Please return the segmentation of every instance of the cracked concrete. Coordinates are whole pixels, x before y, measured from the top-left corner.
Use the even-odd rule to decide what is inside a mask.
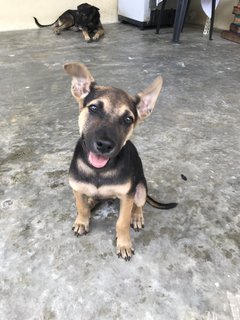
[[[239,193],[240,180],[239,51],[239,45],[223,40],[216,31],[212,42],[202,37],[202,29],[186,28],[181,38],[182,42],[179,46],[170,42],[172,29],[162,29],[159,36],[152,29],[143,31],[128,25],[114,24],[106,26],[106,36],[98,43],[84,43],[79,33],[63,32],[61,36],[55,36],[49,29],[8,32],[0,33],[1,49],[0,78],[1,92],[1,155],[0,224],[1,228],[0,261],[0,288],[1,294],[0,319],[56,319],[61,320],[90,319],[233,320],[240,319],[240,242]],[[160,73],[164,79],[164,87],[153,115],[136,129],[133,139],[142,157],[150,193],[154,198],[164,201],[179,201],[178,208],[168,211],[161,211],[145,205],[145,229],[141,232],[132,234],[136,254],[129,263],[117,258],[115,251],[115,225],[118,213],[118,202],[106,202],[95,211],[92,219],[90,235],[78,238],[74,237],[71,228],[76,213],[73,197],[67,182],[67,174],[73,150],[78,137],[77,118],[78,113],[77,106],[70,93],[70,82],[62,67],[64,63],[75,60],[86,63],[99,84],[116,86],[135,94],[143,89]]]

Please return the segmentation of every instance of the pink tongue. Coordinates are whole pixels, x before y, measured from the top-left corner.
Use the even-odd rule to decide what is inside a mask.
[[[90,152],[88,158],[89,163],[96,168],[100,168],[104,167],[107,163],[109,159],[109,158],[104,157],[100,155],[97,155],[92,152]]]

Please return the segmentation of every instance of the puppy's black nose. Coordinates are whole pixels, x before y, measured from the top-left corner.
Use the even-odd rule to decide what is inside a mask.
[[[108,139],[98,139],[95,143],[96,150],[102,153],[102,154],[106,154],[110,153],[113,149],[115,145],[114,146],[114,142]]]

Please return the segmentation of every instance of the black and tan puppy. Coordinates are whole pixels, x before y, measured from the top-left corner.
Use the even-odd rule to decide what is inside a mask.
[[[100,20],[100,16],[99,9],[94,6],[85,3],[78,6],[76,11],[70,9],[66,11],[54,22],[48,25],[44,25],[40,24],[36,17],[34,17],[35,22],[39,28],[45,27],[54,26],[53,30],[55,34],[59,34],[63,31],[71,28],[77,31],[81,30],[85,41],[97,40],[104,35],[104,30]]]
[[[141,160],[135,147],[129,139],[137,123],[150,115],[155,105],[162,86],[162,77],[157,77],[151,85],[133,98],[123,91],[117,88],[100,86],[96,85],[94,79],[87,68],[82,63],[69,63],[64,66],[65,70],[72,78],[71,92],[79,104],[79,128],[80,136],[71,163],[69,175],[69,182],[76,200],[77,216],[73,229],[76,235],[82,235],[89,232],[90,212],[96,199],[120,198],[120,214],[116,224],[117,254],[128,261],[134,252],[130,235],[130,225],[137,231],[144,227],[144,219],[142,209],[146,201],[159,208],[166,209],[175,207],[176,203],[162,204],[156,202],[147,195],[147,185],[142,166]]]
[[[82,32],[84,39],[84,40],[88,42],[92,40],[95,41],[97,40],[104,35],[104,30],[100,20],[100,16],[99,9],[96,7],[86,3],[82,4],[77,7],[78,11],[78,18],[76,27],[79,28]]]

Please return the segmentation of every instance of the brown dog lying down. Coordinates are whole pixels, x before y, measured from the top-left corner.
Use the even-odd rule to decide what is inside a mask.
[[[96,7],[85,3],[78,6],[76,11],[70,9],[66,11],[54,22],[48,25],[44,25],[40,24],[36,17],[34,17],[35,22],[39,28],[45,27],[54,26],[53,30],[55,34],[60,34],[64,30],[71,29],[69,28],[74,28],[76,31],[81,30],[85,41],[89,42],[92,40],[97,40],[104,35],[104,30],[100,20],[100,16],[99,9]]]
[[[162,209],[170,209],[176,207],[176,203],[161,204],[149,197],[147,190],[147,183],[145,178],[141,160],[135,147],[129,139],[138,122],[143,120],[150,115],[155,105],[162,86],[162,79],[159,75],[152,84],[133,98],[124,91],[116,88],[96,85],[93,77],[87,68],[82,64],[74,62],[64,65],[65,70],[72,78],[71,92],[78,103],[80,112],[78,121],[80,136],[75,149],[69,172],[69,182],[75,196],[77,212],[77,217],[73,226],[74,233],[78,236],[89,233],[90,215],[96,201],[103,199],[116,198],[120,199],[120,213],[116,224],[117,252],[118,256],[126,260],[130,259],[134,251],[130,235],[130,225],[136,231],[141,230],[144,226],[143,207],[146,201],[153,206]]]

